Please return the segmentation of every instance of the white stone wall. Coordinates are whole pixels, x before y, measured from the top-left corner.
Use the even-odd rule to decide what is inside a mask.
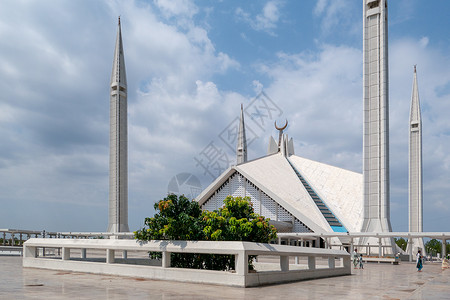
[[[274,221],[294,222],[293,231],[291,232],[312,232],[301,221],[296,218],[284,208],[278,204],[255,185],[236,171],[229,179],[225,181],[223,185],[202,205],[202,209],[211,211],[219,208],[223,206],[223,200],[229,195],[236,197],[249,197],[254,209],[255,213],[259,214]]]

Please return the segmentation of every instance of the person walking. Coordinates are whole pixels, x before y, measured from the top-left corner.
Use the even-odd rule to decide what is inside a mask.
[[[418,272],[421,272],[423,267],[423,258],[421,254],[421,250],[418,250],[418,252],[416,258],[417,262],[416,266],[418,270]]]
[[[357,249],[354,249],[353,254],[352,252],[353,260],[354,269],[357,269],[359,259],[357,251]]]
[[[359,261],[359,267],[360,269],[364,269],[363,264],[363,256],[364,255],[360,254]]]

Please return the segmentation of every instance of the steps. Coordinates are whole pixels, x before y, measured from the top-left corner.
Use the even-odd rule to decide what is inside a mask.
[[[313,189],[300,173],[289,160],[290,159],[286,158],[292,168],[301,182],[312,199],[326,220],[335,232],[348,232],[345,228],[324,203]]]

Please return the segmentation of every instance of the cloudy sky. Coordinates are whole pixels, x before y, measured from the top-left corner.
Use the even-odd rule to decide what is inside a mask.
[[[170,181],[180,173],[189,173],[205,188],[222,169],[235,161],[233,131],[241,102],[246,109],[247,135],[253,137],[249,149],[249,160],[265,155],[269,135],[277,136],[272,122],[289,120],[288,135],[294,138],[296,155],[360,172],[362,168],[362,1],[348,0],[288,1],[183,1],[43,0],[39,1],[3,0],[0,5],[0,227],[58,231],[105,231],[107,227],[109,148],[109,85],[117,26],[117,17],[121,15],[125,58],[128,80],[129,166],[129,223],[131,231],[140,228],[145,217],[153,215],[153,203],[167,195]],[[450,37],[449,0],[398,0],[389,2],[390,137],[391,173],[391,221],[394,231],[408,231],[408,163],[408,122],[414,63],[417,67],[423,123],[424,231],[450,231]],[[252,112],[259,102],[273,110],[261,110],[259,119]],[[207,159],[212,150],[217,151],[215,161]],[[179,188],[189,195],[189,186],[183,185]]]

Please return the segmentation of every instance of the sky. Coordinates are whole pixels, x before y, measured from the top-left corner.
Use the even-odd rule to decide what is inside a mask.
[[[246,1],[135,0],[131,1],[93,0],[1,0],[0,8],[0,227],[51,231],[106,232],[108,221],[109,148],[109,86],[117,27],[117,17],[121,19],[128,87],[129,225],[131,230],[142,228],[144,219],[154,214],[153,204],[175,188],[187,195],[196,195],[191,187],[206,188],[221,171],[235,162],[235,144],[233,132],[243,103],[249,140],[248,157],[254,159],[265,155],[270,135],[278,137],[273,122],[282,125],[287,118],[289,125],[285,132],[293,138],[296,155],[362,173],[363,88],[362,79],[362,0]],[[391,223],[394,231],[408,231],[408,127],[414,64],[417,69],[423,128],[423,186],[424,231],[450,231],[450,61],[450,2],[445,0],[389,0],[390,187]],[[187,177],[190,184],[182,184]]]

